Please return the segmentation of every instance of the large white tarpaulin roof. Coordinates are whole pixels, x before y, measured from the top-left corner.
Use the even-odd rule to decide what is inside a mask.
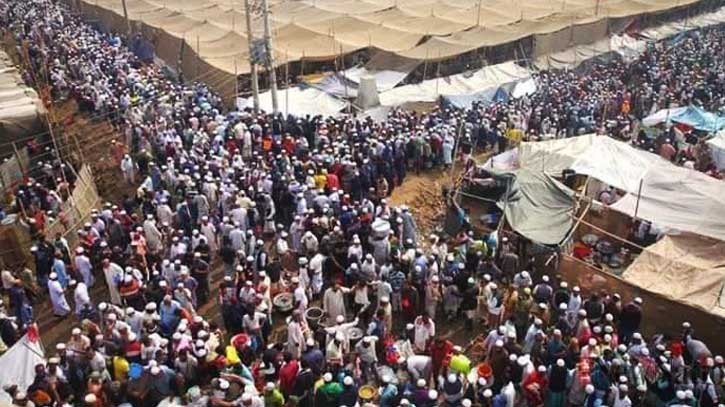
[[[586,135],[578,137],[538,142],[524,142],[518,148],[518,167],[538,170],[557,176],[567,168],[592,177],[626,192],[625,196],[610,207],[615,210],[650,221],[664,227],[693,233],[725,241],[725,183],[700,172],[677,166],[656,155],[633,147],[629,144],[605,136]],[[509,168],[513,165],[509,155],[508,159],[495,160],[485,165],[496,168],[500,163]]]

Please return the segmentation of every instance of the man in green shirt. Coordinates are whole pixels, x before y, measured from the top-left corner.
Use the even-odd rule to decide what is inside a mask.
[[[278,388],[277,389],[274,383],[268,382],[265,387],[264,392],[264,403],[265,407],[283,407],[285,402],[284,397]]]
[[[340,396],[343,391],[343,387],[337,382],[334,383],[332,373],[328,372],[323,375],[324,384],[317,390],[315,407],[337,407]]]

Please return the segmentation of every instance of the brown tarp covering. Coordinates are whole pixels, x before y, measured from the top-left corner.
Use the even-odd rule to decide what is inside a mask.
[[[13,151],[10,143],[20,139],[27,141],[28,137],[40,133],[46,129],[43,117],[45,110],[35,90],[25,85],[18,71],[9,57],[5,52],[0,50],[0,142],[5,146],[0,148],[0,153],[4,156]]]
[[[675,300],[704,310],[720,317],[725,317],[725,298],[723,298],[723,287],[725,283],[725,242],[690,234],[666,236],[658,242],[645,249],[641,254],[625,271],[622,276],[623,279],[642,288]]]
[[[611,21],[617,20],[616,29],[622,28],[621,19],[646,14],[653,14],[702,2],[707,0],[529,0],[525,1],[489,0],[483,2],[476,0],[269,0],[277,65],[304,60],[330,60],[345,54],[367,49],[391,52],[398,56],[415,60],[438,60],[454,57],[482,48],[507,44],[529,37],[534,39],[534,57],[562,50],[574,45],[591,43],[614,31]],[[207,66],[229,75],[249,73],[248,54],[246,23],[243,0],[126,0],[127,9],[134,28],[152,36],[157,54],[169,64],[175,65],[181,52],[181,43],[186,41],[184,60],[189,54],[204,61]],[[83,12],[119,33],[126,31],[122,2],[115,0],[83,0]],[[254,10],[251,27],[255,36],[261,37],[262,30],[261,11]],[[196,69],[185,74],[193,79]]]

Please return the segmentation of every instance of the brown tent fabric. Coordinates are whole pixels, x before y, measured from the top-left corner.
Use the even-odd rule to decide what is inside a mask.
[[[622,275],[624,280],[642,288],[680,302],[697,307],[717,316],[725,317],[725,299],[723,293],[725,282],[725,242],[691,234],[665,236],[660,241],[644,250]]]
[[[399,57],[420,61],[452,58],[481,48],[499,46],[527,38],[533,38],[535,57],[576,45],[593,43],[612,31],[611,22],[646,13],[655,13],[688,6],[706,0],[530,0],[514,2],[506,0],[332,0],[269,0],[277,66],[304,59],[329,60],[344,54],[368,49],[392,53]],[[126,0],[128,14],[135,29],[149,36],[158,56],[173,66],[182,58],[182,66],[194,66],[193,61],[204,60],[207,68],[221,70],[220,76],[249,73],[248,54],[246,18],[243,0]],[[83,0],[83,12],[116,32],[125,32],[127,28],[122,3],[117,0]],[[259,8],[253,11],[252,28],[255,37],[261,37],[263,25]],[[191,78],[205,69],[195,67],[186,76]]]

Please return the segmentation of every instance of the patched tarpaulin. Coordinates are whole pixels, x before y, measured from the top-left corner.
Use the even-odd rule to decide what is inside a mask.
[[[572,216],[575,204],[575,195],[573,191],[549,175],[539,171],[523,169],[510,172],[498,173],[497,176],[510,177],[511,184],[507,192],[499,200],[497,205],[502,209],[509,225],[518,233],[534,242],[547,245],[555,245],[560,243],[565,239],[573,224]]]

